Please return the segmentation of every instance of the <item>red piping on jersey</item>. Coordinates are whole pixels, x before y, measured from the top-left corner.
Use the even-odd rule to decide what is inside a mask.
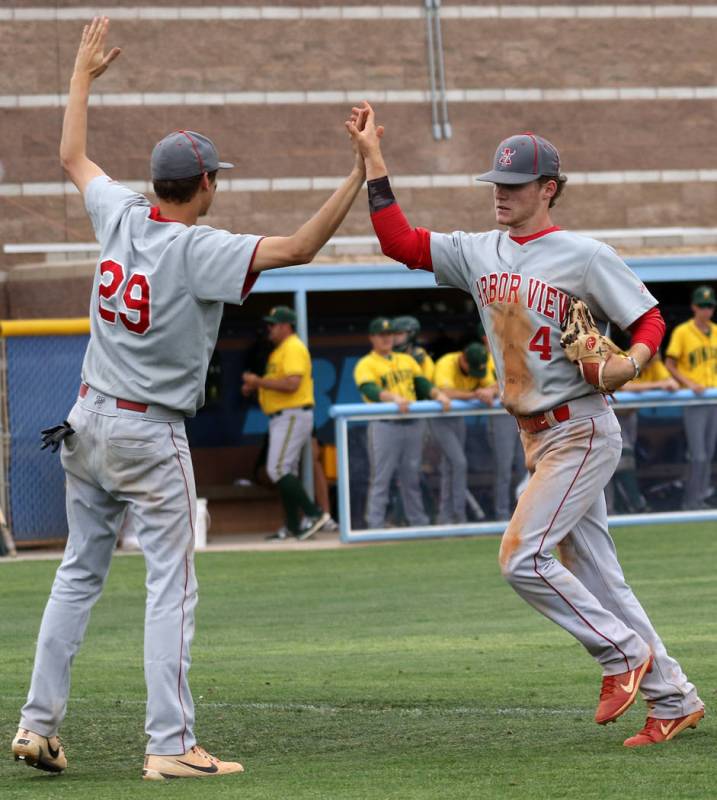
[[[176,132],[183,134],[190,142],[197,158],[200,169],[200,173],[205,173],[205,168],[201,156],[194,140],[185,130],[180,130]]]
[[[631,338],[631,346],[640,343],[645,344],[650,350],[653,356],[658,350],[665,334],[666,326],[663,318],[657,306],[649,310],[630,325],[628,329],[632,335]]]
[[[419,268],[428,271],[433,271],[430,244],[430,232],[422,228],[411,228],[405,216],[397,202],[371,214],[371,220],[383,253],[391,258],[404,264],[411,269]]]
[[[155,221],[159,222],[168,223],[178,222],[180,221],[167,218],[162,216],[160,206],[153,206],[150,211],[149,218]]]
[[[178,693],[178,697],[184,721],[184,726],[181,735],[183,752],[186,752],[185,741],[185,736],[187,728],[186,714],[182,698],[181,687],[181,683],[183,671],[182,666],[182,658],[184,646],[184,635],[185,613],[184,608],[187,597],[187,592],[189,573],[188,553],[185,552],[184,564],[185,572],[185,576],[183,598],[181,608],[180,649],[179,654],[179,666],[177,687]],[[172,426],[168,422],[170,429],[170,435],[184,483],[188,506],[191,535],[191,539],[190,548],[195,539],[195,535],[191,502],[188,484],[186,476],[181,460],[180,453],[175,440]]]
[[[259,244],[264,237],[261,237],[257,242],[253,252],[243,285],[241,295],[241,301],[245,300],[253,288],[261,273],[261,271],[253,272],[252,269],[257,253]]]
[[[559,226],[553,226],[536,233],[525,236],[516,236],[509,234],[511,240],[515,241],[518,245],[523,245],[528,242],[546,235],[553,232],[561,230]]]
[[[592,444],[595,433],[595,427],[594,420],[591,418],[592,429],[587,451],[575,475],[541,539],[538,549],[533,556],[534,571],[543,582],[561,598],[578,617],[581,621],[595,633],[613,646],[622,656],[625,661],[626,667],[626,672],[630,670],[628,658],[621,648],[604,634],[595,628],[570,602],[565,596],[542,575],[538,568],[538,557],[542,551],[545,540],[553,525],[560,511],[568,497],[590,454],[592,449]]]

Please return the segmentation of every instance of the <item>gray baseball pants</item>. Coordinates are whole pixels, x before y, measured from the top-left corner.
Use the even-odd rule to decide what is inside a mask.
[[[384,525],[392,478],[398,470],[400,495],[407,520],[411,526],[424,526],[428,524],[428,518],[425,512],[420,487],[420,473],[425,425],[422,420],[378,420],[367,423],[368,452],[371,471],[367,499],[366,520],[369,528],[379,528]]]
[[[437,524],[461,523],[466,521],[466,500],[468,465],[465,449],[466,439],[466,422],[463,417],[458,416],[428,420],[432,437],[441,450],[440,471],[440,491]]]
[[[518,483],[524,476],[526,471],[525,464],[525,456],[520,438],[519,430],[514,418],[509,415],[500,414],[489,417],[488,423],[493,450],[494,466],[494,512],[496,520],[506,520],[510,518],[512,508],[511,497],[511,488],[514,464],[518,465],[519,478]]]
[[[91,391],[74,405],[68,419],[76,433],[63,442],[62,463],[66,473],[66,501],[69,536],[62,563],[58,569],[41,623],[30,690],[21,714],[20,725],[45,736],[55,735],[66,713],[72,661],[83,640],[92,607],[99,598],[108,573],[117,535],[126,513],[129,509],[145,557],[147,573],[144,649],[144,666],[147,689],[146,728],[148,753],[166,755],[184,753],[194,745],[194,706],[188,682],[197,590],[193,559],[196,494],[191,459],[181,414],[153,405],[144,413],[116,408],[117,400]]]
[[[695,509],[700,508],[705,498],[711,493],[711,483],[712,461],[717,443],[717,405],[706,405],[702,406],[689,406],[684,409],[683,420],[688,448],[688,465],[683,504],[683,509]]]
[[[284,475],[291,474],[298,475],[301,453],[303,448],[310,440],[314,424],[314,414],[313,409],[291,408],[269,418],[269,442],[266,465],[267,474],[274,483],[278,482]]]
[[[541,432],[521,434],[531,478],[521,497],[501,543],[500,561],[503,574],[516,591],[537,610],[572,634],[601,664],[604,675],[620,674],[641,664],[652,651],[654,658],[652,671],[643,679],[641,690],[656,717],[668,719],[683,716],[700,709],[703,704],[677,662],[670,657],[648,617],[624,577],[608,527],[603,489],[619,461],[622,444],[620,428],[614,414],[597,395],[570,402],[571,419]],[[553,556],[557,548],[561,561]]]

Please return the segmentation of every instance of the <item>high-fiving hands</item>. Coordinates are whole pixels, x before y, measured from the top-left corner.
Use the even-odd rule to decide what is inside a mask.
[[[108,67],[121,53],[121,49],[117,47],[113,48],[105,55],[105,43],[109,26],[109,19],[105,17],[95,17],[90,24],[84,26],[81,42],[77,54],[73,72],[77,75],[85,75],[94,80],[105,72]]]
[[[380,141],[384,133],[384,126],[375,124],[375,112],[367,101],[362,101],[361,105],[352,107],[351,117],[345,122],[345,126],[351,138],[354,152],[364,160],[368,180],[387,174],[381,151]]]

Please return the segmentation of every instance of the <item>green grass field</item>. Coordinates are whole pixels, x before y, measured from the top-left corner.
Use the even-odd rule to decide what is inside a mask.
[[[73,671],[73,690],[62,734],[70,765],[65,774],[55,778],[13,762],[9,749],[30,675],[35,637],[56,562],[0,563],[0,740],[7,756],[0,760],[0,799],[201,798],[281,799],[316,798],[490,798],[558,799],[708,798],[716,796],[715,726],[709,711],[715,704],[715,525],[702,525],[634,528],[614,533],[626,573],[669,648],[699,688],[709,714],[701,726],[665,745],[629,751],[621,742],[642,727],[646,709],[641,701],[614,725],[601,728],[592,721],[601,676],[595,663],[569,636],[525,605],[499,577],[496,538],[405,543],[328,551],[204,554],[197,556],[200,596],[192,673],[199,742],[223,758],[240,758],[246,769],[244,776],[154,784],[142,782],[144,691],[142,668],[143,564],[141,558],[117,558]]]

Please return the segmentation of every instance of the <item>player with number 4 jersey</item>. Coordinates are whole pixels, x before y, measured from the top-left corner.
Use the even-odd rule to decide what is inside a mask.
[[[365,159],[372,221],[384,253],[412,267],[434,271],[438,283],[462,289],[474,297],[494,357],[502,401],[517,421],[531,477],[504,534],[499,552],[502,572],[513,588],[534,608],[575,636],[599,663],[603,677],[595,721],[605,725],[623,715],[641,691],[648,703],[648,719],[642,731],[624,742],[631,747],[666,741],[697,723],[704,715],[703,703],[677,663],[669,654],[623,575],[608,528],[604,488],[616,468],[622,450],[619,423],[600,390],[611,392],[635,377],[659,347],[665,328],[654,297],[611,248],[593,239],[562,230],[553,224],[549,213],[568,179],[561,174],[559,153],[550,142],[530,132],[512,136],[499,143],[491,170],[478,178],[492,184],[496,222],[507,229],[478,233],[441,234],[410,226],[392,193],[372,108],[366,103],[354,108],[346,125]],[[577,297],[598,320],[631,330],[632,340],[627,354],[606,349],[599,369],[578,369],[561,347],[567,344],[561,330]],[[603,343],[598,328],[580,340],[593,368],[593,350]]]
[[[69,538],[42,620],[30,690],[12,748],[16,759],[46,771],[60,772],[68,765],[56,734],[66,712],[71,664],[83,638],[92,606],[100,596],[123,517],[129,512],[146,560],[145,673],[147,691],[145,779],[204,778],[243,771],[240,763],[220,761],[197,745],[194,730],[194,708],[188,680],[197,591],[193,559],[196,492],[184,423],[203,403],[207,366],[215,346],[224,302],[242,304],[261,270],[311,261],[343,220],[365,179],[363,160],[356,154],[350,174],[318,212],[291,235],[264,237],[218,230],[196,222],[208,212],[217,192],[217,170],[230,168],[207,137],[189,130],[173,131],[156,145],[151,155],[151,172],[158,203],[154,208],[145,197],[112,180],[86,155],[87,111],[91,84],[121,52],[117,47],[104,54],[109,20],[97,17],[84,29],[72,76],[60,147],[63,168],[82,194],[101,249],[90,304],[91,335],[83,365],[78,399],[65,424],[44,432],[62,445],[62,463],[65,471]]]

